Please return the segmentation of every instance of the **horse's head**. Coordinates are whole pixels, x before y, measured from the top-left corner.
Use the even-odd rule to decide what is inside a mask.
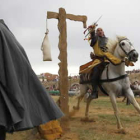
[[[136,61],[138,60],[138,53],[134,48],[132,44],[129,39],[125,38],[118,38],[118,52],[121,57],[127,57],[129,61],[137,62]]]

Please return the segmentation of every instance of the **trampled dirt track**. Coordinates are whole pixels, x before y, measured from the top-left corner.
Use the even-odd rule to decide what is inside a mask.
[[[84,115],[85,107],[86,103],[82,101],[80,110],[77,112],[73,112],[72,108],[76,103],[76,98],[74,97],[70,97],[69,101],[71,116],[69,124],[70,130],[63,135],[60,139],[61,140],[140,140],[140,132],[139,134],[140,128],[140,116],[137,111],[136,111],[132,105],[127,106],[123,101],[122,103],[122,98],[118,98],[117,100],[120,113],[121,121],[125,129],[126,133],[127,134],[122,134],[117,130],[116,119],[113,111],[112,106],[108,97],[98,97],[100,98],[93,101],[92,101],[90,106],[89,117],[94,121],[85,122],[80,119],[84,117]],[[8,134],[7,136],[7,140],[38,140],[38,138],[35,130],[29,130],[27,131],[19,132],[12,134],[14,135]],[[56,99],[55,100],[59,97],[56,96],[52,98]],[[136,98],[139,103],[140,103],[140,99]]]

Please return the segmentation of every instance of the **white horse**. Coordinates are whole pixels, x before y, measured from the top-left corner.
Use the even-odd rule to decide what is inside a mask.
[[[119,58],[123,61],[122,62],[120,65],[116,65],[116,66],[111,63],[109,63],[107,67],[104,70],[101,76],[101,78],[100,80],[102,84],[101,84],[103,88],[108,94],[110,98],[114,111],[117,121],[117,126],[121,133],[125,132],[122,125],[120,121],[119,113],[116,102],[116,97],[118,96],[123,92],[128,99],[138,112],[140,113],[140,107],[136,100],[135,101],[134,95],[130,87],[130,82],[125,71],[125,58],[127,57],[130,61],[135,62],[138,60],[138,54],[134,48],[132,44],[127,38],[121,37],[117,37],[117,40],[115,41],[109,41],[108,46],[109,49],[112,54],[118,58]],[[89,84],[81,84],[80,87],[80,95],[78,98],[78,102],[76,107],[73,108],[75,109],[79,109],[81,99],[83,98],[86,93],[88,88],[92,89],[92,86]],[[88,118],[88,115],[89,105],[92,99],[90,98],[88,98],[87,104],[86,106],[85,117]]]

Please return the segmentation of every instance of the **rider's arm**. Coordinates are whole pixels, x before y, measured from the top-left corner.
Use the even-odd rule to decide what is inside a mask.
[[[90,46],[93,47],[97,41],[98,38],[95,34],[95,29],[94,31],[90,33],[90,37],[91,41]]]

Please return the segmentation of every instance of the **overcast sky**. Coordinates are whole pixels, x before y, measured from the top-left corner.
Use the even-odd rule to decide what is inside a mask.
[[[7,25],[14,34],[18,40],[25,50],[29,58],[31,64],[36,74],[47,72],[57,74],[59,69],[58,64],[59,62],[58,57],[59,53],[58,44],[58,40],[59,32],[57,26],[59,21],[55,19],[48,19],[49,38],[51,46],[52,60],[51,62],[43,61],[41,47],[42,42],[45,35],[46,27],[46,21],[47,11],[58,12],[60,7],[65,8],[66,13],[77,15],[86,15],[88,18],[87,25],[89,25],[96,21],[101,15],[103,15],[99,22],[99,27],[103,28],[107,37],[113,38],[117,35],[127,36],[133,44],[136,50],[140,53],[140,38],[139,34],[140,30],[140,7],[139,9],[140,1],[138,0],[0,0],[0,19],[3,19]],[[87,41],[83,41],[84,37],[83,31],[85,30],[83,27],[83,23],[69,20],[67,20],[67,32],[68,54],[68,71],[70,75],[78,74],[79,70],[79,66],[90,61],[89,55],[92,50]],[[140,68],[140,59],[135,65],[135,67],[125,68],[128,70],[136,69]]]

